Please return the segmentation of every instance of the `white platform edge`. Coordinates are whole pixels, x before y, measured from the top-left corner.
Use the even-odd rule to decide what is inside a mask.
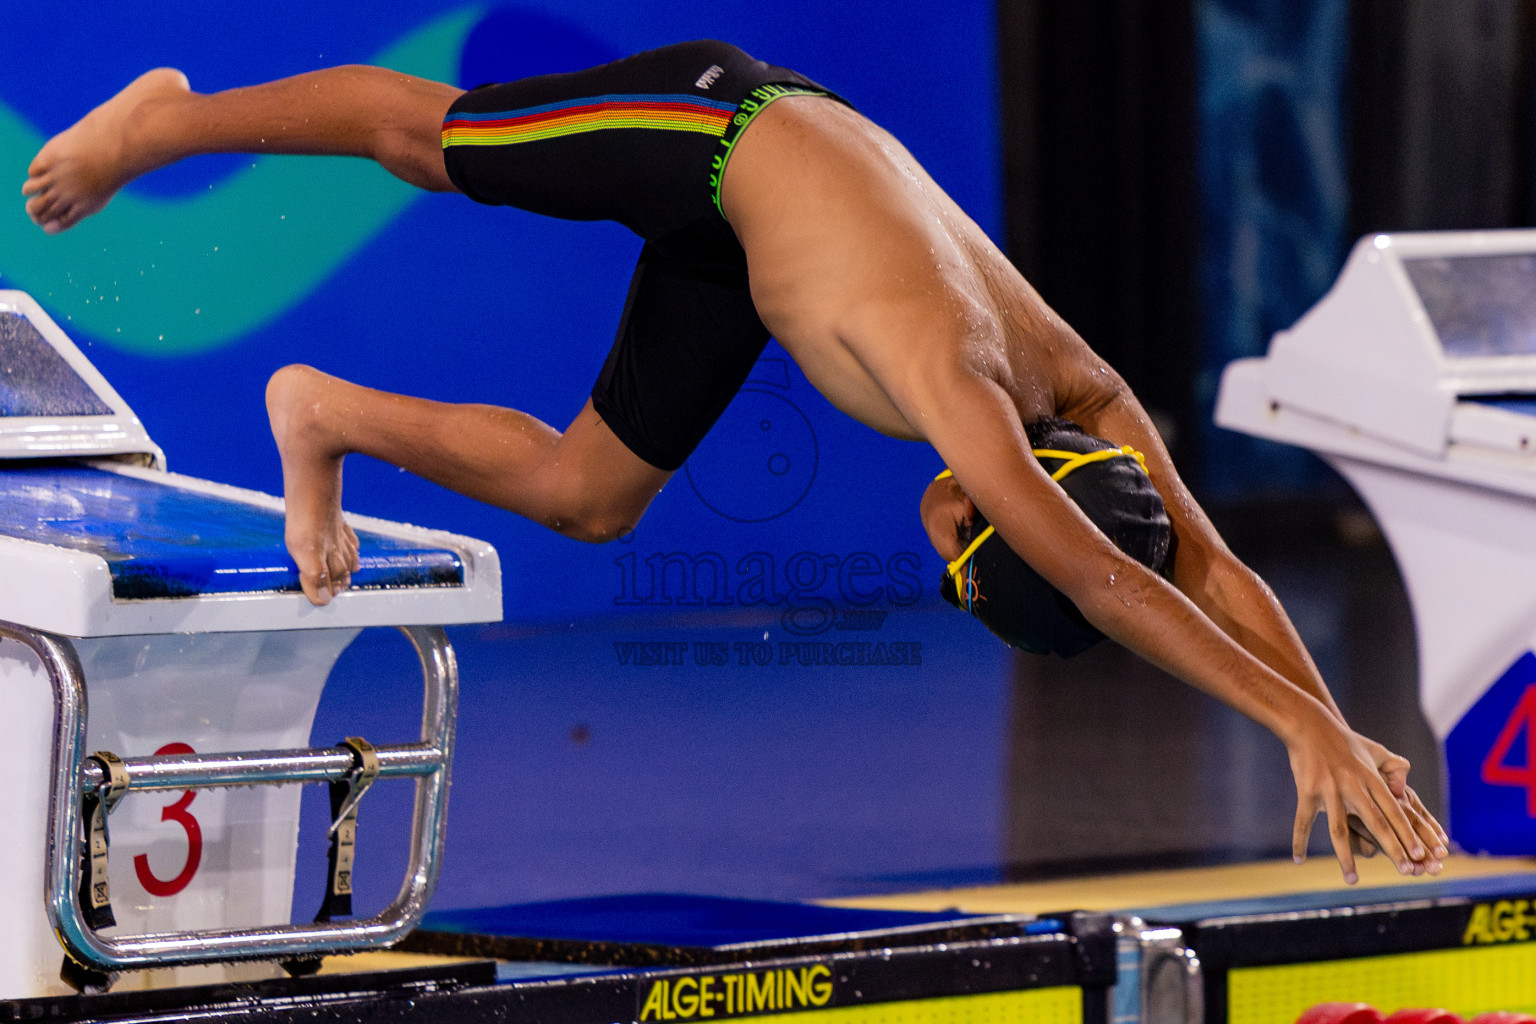
[[[1268,381],[1269,364],[1263,357],[1234,360],[1223,369],[1214,418],[1217,425],[1231,430],[1308,449],[1321,454],[1350,458],[1536,499],[1536,454],[1518,454],[1476,445],[1452,443],[1446,445],[1443,458],[1435,458],[1375,438],[1349,426],[1287,406],[1275,399]]]
[[[496,550],[486,542],[450,533],[348,513],[347,520],[354,527],[417,544],[454,550],[463,562],[465,581],[463,587],[430,587],[344,592],[324,607],[313,606],[302,594],[273,592],[162,599],[114,600],[107,561],[92,553],[0,536],[0,576],[14,583],[0,589],[0,620],[70,637],[92,637],[145,634],[342,628],[401,625],[444,625],[501,621],[501,568]],[[282,500],[260,492],[176,474],[101,460],[97,468],[171,485],[178,488],[282,512]]]

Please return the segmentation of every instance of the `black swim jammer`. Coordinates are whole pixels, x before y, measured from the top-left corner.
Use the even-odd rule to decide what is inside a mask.
[[[723,42],[700,41],[670,46],[583,71],[542,76],[474,89],[455,100],[443,123],[443,148],[448,176],[470,199],[568,219],[618,221],[645,239],[614,344],[592,393],[593,406],[616,436],[640,458],[661,469],[677,470],[702,440],[743,384],[770,336],[751,302],[745,255],[719,207],[719,185],[731,148],[753,115],[786,94],[837,96],[792,71],[764,63]]]

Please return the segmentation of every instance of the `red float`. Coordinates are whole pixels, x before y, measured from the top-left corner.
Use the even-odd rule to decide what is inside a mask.
[[[1306,1010],[1298,1019],[1296,1024],[1382,1024],[1384,1018],[1382,1012],[1369,1004],[1361,1002],[1331,1002],[1318,1004]]]
[[[1412,1008],[1399,1010],[1386,1018],[1386,1024],[1468,1024],[1462,1017],[1444,1008]]]

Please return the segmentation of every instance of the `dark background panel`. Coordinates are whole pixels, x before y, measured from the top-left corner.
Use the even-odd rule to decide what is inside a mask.
[[[1201,318],[1197,262],[1200,250],[1199,202],[1195,177],[1196,94],[1194,8],[1191,2],[1004,0],[999,4],[1008,247],[1012,260],[1045,298],[1132,385],[1180,461],[1197,459],[1199,434],[1190,383],[1199,363]]]

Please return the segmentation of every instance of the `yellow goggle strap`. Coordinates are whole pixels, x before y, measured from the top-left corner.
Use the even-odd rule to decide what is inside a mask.
[[[1033,449],[1033,454],[1038,458],[1051,458],[1065,460],[1064,464],[1051,474],[1051,478],[1058,482],[1070,473],[1084,465],[1121,456],[1133,457],[1142,471],[1147,473],[1144,454],[1126,445],[1118,448],[1101,450],[1087,453],[1045,449]]]
[[[1144,454],[1126,445],[1118,448],[1107,449],[1086,453],[1047,449],[1031,449],[1036,458],[1049,458],[1065,460],[1063,464],[1051,474],[1051,480],[1058,482],[1075,470],[1085,465],[1123,456],[1133,457],[1142,471],[1146,472]],[[987,528],[971,542],[958,558],[948,564],[947,571],[959,586],[958,574],[980,546],[996,531],[990,523]],[[935,477],[935,481],[953,476],[952,471],[946,469]]]
[[[955,579],[958,586],[958,574],[965,564],[974,554],[979,547],[995,532],[995,528],[990,524],[983,532],[975,538],[957,559],[949,564],[947,568],[948,574]]]

